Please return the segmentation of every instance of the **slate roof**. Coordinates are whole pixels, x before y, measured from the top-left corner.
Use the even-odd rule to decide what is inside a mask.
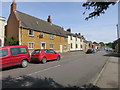
[[[52,24],[52,25],[48,22],[35,17],[29,15],[16,10],[16,14],[18,18],[21,22],[21,27],[24,28],[33,30],[37,31],[51,34],[60,36],[65,37],[67,37],[66,32],[67,31],[64,31],[62,27]]]

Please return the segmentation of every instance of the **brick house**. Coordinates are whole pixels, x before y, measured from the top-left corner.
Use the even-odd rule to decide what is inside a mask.
[[[49,15],[47,21],[42,20],[37,18],[21,12],[16,10],[16,3],[14,0],[13,3],[11,5],[11,10],[10,15],[7,22],[6,36],[8,37],[12,37],[14,40],[18,40],[19,41],[19,45],[27,45],[30,51],[30,52],[34,50],[35,49],[42,49],[46,48],[49,49],[53,49],[58,52],[64,52],[68,51],[67,46],[68,48],[68,41],[67,43],[68,39],[67,41],[68,38],[66,34],[65,33],[64,29],[61,27],[53,24],[50,16]]]

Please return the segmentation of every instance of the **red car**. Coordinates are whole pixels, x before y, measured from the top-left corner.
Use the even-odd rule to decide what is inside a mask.
[[[17,46],[9,46],[1,47],[0,50],[0,68],[3,68],[12,66],[17,65],[21,65],[23,67],[27,67],[28,66],[28,62],[30,62],[30,56],[27,46],[21,45]]]
[[[47,60],[54,60],[55,59],[60,60],[61,57],[60,54],[55,52],[54,50],[50,49],[37,49],[33,51],[31,55],[31,61],[42,61],[42,63],[46,63]]]

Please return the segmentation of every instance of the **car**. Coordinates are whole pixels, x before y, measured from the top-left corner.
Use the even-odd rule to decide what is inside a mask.
[[[88,49],[86,53],[86,54],[91,53],[95,53],[95,50],[93,49]]]
[[[1,60],[0,64],[0,68],[4,68],[12,66],[19,65],[24,68],[28,66],[28,62],[30,62],[30,54],[28,50],[28,47],[24,45],[17,45],[13,46],[10,46],[0,47],[0,62]]]
[[[58,53],[51,49],[36,49],[32,52],[31,57],[31,62],[36,61],[40,62],[45,63],[49,60],[55,60],[53,59],[60,60],[61,58],[61,57],[60,53]]]

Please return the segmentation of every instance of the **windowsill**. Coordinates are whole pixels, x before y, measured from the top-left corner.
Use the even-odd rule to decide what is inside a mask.
[[[34,37],[34,35],[29,35],[29,37]]]
[[[28,48],[29,50],[33,50],[35,48]]]

